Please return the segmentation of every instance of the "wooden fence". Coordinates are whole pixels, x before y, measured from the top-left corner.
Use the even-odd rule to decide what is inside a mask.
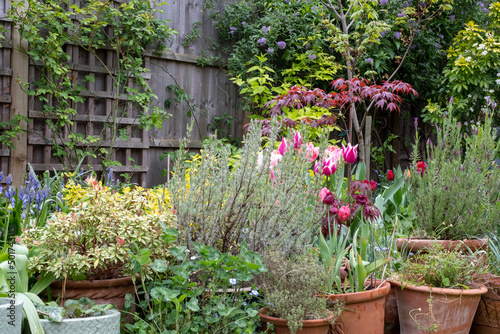
[[[243,116],[238,106],[238,91],[220,67],[196,65],[203,50],[208,50],[217,37],[217,33],[203,6],[205,0],[175,0],[162,7],[164,13],[157,16],[164,20],[169,20],[168,25],[179,32],[166,51],[159,55],[151,53],[146,54],[147,79],[158,100],[153,101],[153,105],[163,108],[166,100],[174,97],[168,85],[177,84],[192,97],[191,103],[197,107],[194,115],[198,124],[191,137],[190,148],[200,148],[201,140],[210,133],[209,125],[213,123],[215,118],[226,115],[234,119],[226,133],[234,137],[241,137]],[[47,141],[51,134],[41,104],[23,92],[17,81],[32,82],[37,76],[37,69],[19,49],[27,47],[9,21],[3,18],[0,22],[7,30],[0,52],[0,121],[8,121],[13,114],[26,115],[31,120],[25,126],[28,131],[15,140],[15,148],[11,150],[6,145],[0,146],[0,169],[5,175],[12,174],[14,183],[19,185],[23,179],[28,163],[38,172],[46,170],[62,170],[63,166],[58,158],[53,156],[52,146]],[[163,152],[176,150],[181,139],[185,136],[187,126],[191,121],[186,112],[188,107],[185,103],[172,103],[167,110],[172,116],[164,123],[162,129],[139,130],[135,112],[123,102],[128,114],[120,120],[120,127],[125,128],[130,137],[127,141],[116,140],[112,158],[123,165],[112,168],[116,176],[124,172],[133,172],[132,181],[147,187],[155,186],[166,181],[161,175],[162,169],[167,169],[168,161],[158,159]],[[63,139],[73,132],[87,135],[96,135],[101,132],[103,123],[111,112],[111,102],[113,98],[113,89],[110,77],[93,55],[75,46],[68,46],[67,51],[71,56],[72,74],[76,76],[94,75],[96,82],[90,82],[82,95],[85,99],[74,118],[74,124],[62,134]],[[200,36],[190,45],[183,45],[186,36],[196,25],[199,21]],[[0,17],[4,17],[9,8],[9,0],[0,0]],[[112,65],[112,51],[102,51],[99,57],[106,60],[107,65]],[[89,160],[88,164],[97,170],[101,169],[99,161]]]

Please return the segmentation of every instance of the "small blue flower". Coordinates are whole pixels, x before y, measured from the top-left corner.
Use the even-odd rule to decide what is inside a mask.
[[[273,53],[274,51],[274,49],[272,48],[268,48],[267,52],[269,53]]]
[[[263,36],[263,38],[260,38],[257,42],[260,46],[264,46],[266,44],[266,40]]]
[[[243,302],[242,304],[243,306],[247,306],[247,302]]]
[[[400,32],[396,32],[395,34],[394,32],[394,36],[396,39],[400,39],[401,35],[401,33]]]
[[[372,58],[369,58],[365,59],[366,62],[370,64],[374,63],[373,62],[373,59]]]
[[[238,29],[234,27],[230,27],[230,32],[228,32],[232,35],[234,35],[234,34],[237,30]]]
[[[316,55],[314,54],[309,54],[308,57],[311,61],[314,61],[316,59]]]
[[[279,41],[277,44],[279,48],[283,50],[284,48],[285,50],[286,45],[287,44],[283,41]]]
[[[231,285],[235,285],[237,281],[235,278],[231,278],[230,277],[229,282]]]
[[[250,293],[250,295],[255,296],[255,297],[259,296],[259,294],[257,290],[252,290]]]

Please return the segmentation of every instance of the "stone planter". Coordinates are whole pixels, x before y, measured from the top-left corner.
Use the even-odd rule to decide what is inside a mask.
[[[442,333],[464,334],[468,334],[471,328],[472,322],[482,295],[487,292],[487,288],[482,285],[468,289],[431,288],[426,286],[419,286],[403,285],[399,282],[392,281],[391,283],[395,286],[401,334],[407,334],[428,333],[431,328],[433,333],[444,334]]]
[[[105,315],[86,318],[70,319],[66,319],[59,323],[52,322],[48,320],[41,319],[42,326],[46,334],[95,334],[99,333],[114,334],[120,334],[120,312],[113,310],[108,310]]]
[[[19,300],[8,298],[0,298],[0,333],[17,334],[21,334],[21,328],[23,313],[23,302]]]

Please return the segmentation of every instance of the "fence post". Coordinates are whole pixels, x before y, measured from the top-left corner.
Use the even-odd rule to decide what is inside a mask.
[[[28,95],[23,90],[18,81],[23,82],[28,82],[29,59],[26,53],[28,46],[27,41],[21,40],[18,27],[12,26],[12,40],[11,63],[12,72],[11,91],[12,100],[11,107],[11,117],[17,115],[28,116]],[[23,182],[26,169],[27,143],[27,126],[26,122],[22,121],[21,126],[24,131],[18,137],[13,139],[14,148],[11,152],[10,163],[10,169],[12,176],[13,185],[20,186]],[[26,11],[26,1],[24,6],[21,10]]]

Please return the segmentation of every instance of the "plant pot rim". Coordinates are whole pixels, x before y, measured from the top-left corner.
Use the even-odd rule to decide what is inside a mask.
[[[306,320],[302,320],[303,328],[320,326],[324,324],[333,322],[336,319],[337,315],[331,311],[327,310],[326,311],[331,314],[325,318]],[[258,314],[263,322],[267,322],[283,326],[287,326],[287,320],[285,319],[273,317],[267,315],[268,309],[264,307],[259,310]]]
[[[418,291],[428,293],[432,290],[432,293],[442,294],[446,295],[457,296],[470,296],[483,295],[488,291],[487,287],[482,284],[475,284],[469,289],[460,289],[446,288],[430,287],[425,285],[419,286],[414,285],[394,280],[390,280],[390,284],[402,289],[406,289],[414,291]]]
[[[114,317],[120,317],[121,313],[117,310],[112,309],[114,310],[107,310],[104,315],[81,318],[63,319],[63,322],[72,322],[70,323],[76,322],[87,321],[91,319],[104,319]],[[47,319],[40,319],[41,322],[45,322],[49,323],[58,324],[55,322],[53,322]]]
[[[356,304],[383,298],[390,293],[391,285],[388,281],[384,281],[380,287],[370,290],[351,293],[343,294],[337,294],[319,295],[322,297],[327,298],[331,300],[340,301],[345,303],[345,305]],[[380,285],[380,280],[376,280],[376,285]]]
[[[396,246],[399,251],[405,248],[409,251],[413,251],[414,252],[422,250],[431,248],[434,244],[438,243],[447,248],[452,248],[456,247],[460,245],[465,245],[470,248],[472,247],[477,250],[484,250],[488,249],[488,239],[486,238],[467,239],[457,240],[442,239],[426,238],[410,237],[410,238],[405,237],[403,238],[397,238],[396,242]]]
[[[118,278],[99,280],[84,280],[80,281],[66,280],[66,285],[67,289],[70,286],[74,288],[89,288],[87,287],[96,288],[106,287],[121,286],[125,286],[132,285],[132,276],[128,276],[124,277]],[[51,283],[51,286],[54,287],[62,288],[64,280],[58,280]]]

